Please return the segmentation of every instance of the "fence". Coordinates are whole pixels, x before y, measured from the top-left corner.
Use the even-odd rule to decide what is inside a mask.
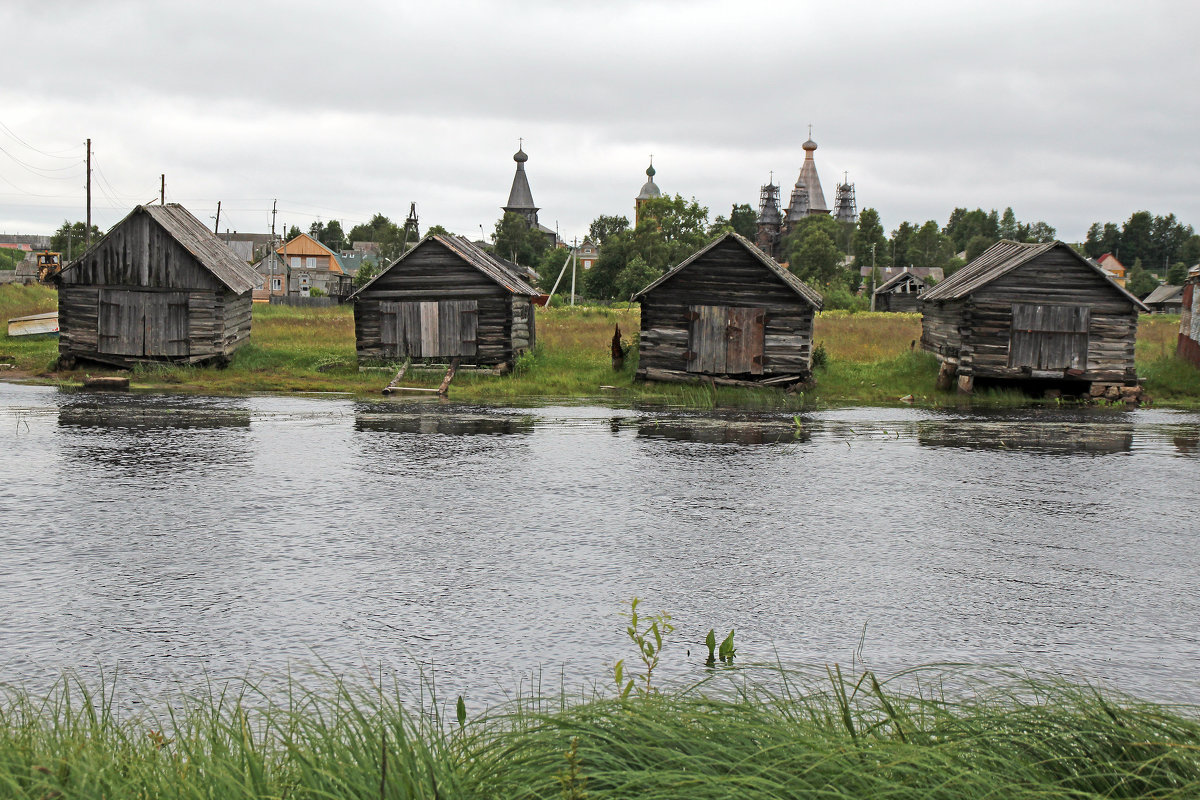
[[[275,305],[283,305],[299,307],[329,307],[339,305],[340,301],[337,297],[308,297],[297,295],[271,295],[269,303]]]

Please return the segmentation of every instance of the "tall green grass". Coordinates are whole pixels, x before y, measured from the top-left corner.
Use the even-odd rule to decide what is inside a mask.
[[[0,703],[0,796],[16,798],[576,798],[875,798],[937,800],[988,798],[1194,798],[1200,795],[1200,719],[1195,708],[1153,704],[1086,686],[1034,680],[997,673],[924,671],[882,682],[869,672],[845,676],[836,668],[820,676],[775,670],[736,670],[683,689],[570,701],[562,696],[524,698],[461,723],[434,701],[407,703],[397,690],[330,679],[307,685],[293,679],[270,694],[250,684],[214,687],[137,714],[126,713],[111,685],[91,688],[67,677],[46,695],[10,689]]]

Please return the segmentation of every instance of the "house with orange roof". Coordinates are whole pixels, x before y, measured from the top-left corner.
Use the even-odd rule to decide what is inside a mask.
[[[286,294],[294,296],[310,296],[314,288],[329,296],[342,296],[348,294],[351,280],[345,273],[336,253],[308,234],[302,234],[280,245],[275,252],[280,258],[286,271]]]

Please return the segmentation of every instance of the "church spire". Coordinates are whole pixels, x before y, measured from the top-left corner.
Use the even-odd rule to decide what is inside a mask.
[[[519,140],[519,148],[512,158],[517,164],[507,204],[503,207],[502,211],[516,213],[525,218],[531,226],[538,226],[537,213],[539,209],[534,203],[525,170],[525,164],[528,160],[528,156],[523,150],[523,140]]]
[[[645,172],[647,178],[635,200],[635,227],[639,219],[642,206],[649,200],[661,196],[661,190],[654,181],[656,171],[653,166],[653,156],[651,155],[649,165]]]

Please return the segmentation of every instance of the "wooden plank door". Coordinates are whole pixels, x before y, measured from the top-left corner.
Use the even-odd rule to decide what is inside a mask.
[[[1086,369],[1087,362],[1090,309],[1085,306],[1030,304],[1012,304],[1013,318],[1009,352],[1009,366],[1043,370]]]
[[[145,297],[147,293],[124,290],[100,289],[98,295],[99,300],[97,339],[97,352],[116,355],[142,356],[145,351]]]
[[[144,356],[185,356],[189,354],[188,331],[188,305],[187,294],[183,292],[171,292],[167,293],[144,293],[144,303],[145,347]]]
[[[472,356],[477,355],[478,301],[472,300],[455,301],[380,302],[380,329],[381,343],[387,352],[414,358]]]
[[[439,301],[438,306],[438,338],[440,351],[438,355],[453,357],[472,356],[477,355],[477,338],[478,302],[474,300],[458,300],[454,301]]]
[[[687,371],[709,374],[762,374],[764,341],[765,313],[764,309],[718,306],[696,305],[689,308],[690,327],[687,360]]]
[[[764,309],[746,308],[728,308],[726,335],[726,371],[730,374],[763,374],[763,361],[765,314]]]

